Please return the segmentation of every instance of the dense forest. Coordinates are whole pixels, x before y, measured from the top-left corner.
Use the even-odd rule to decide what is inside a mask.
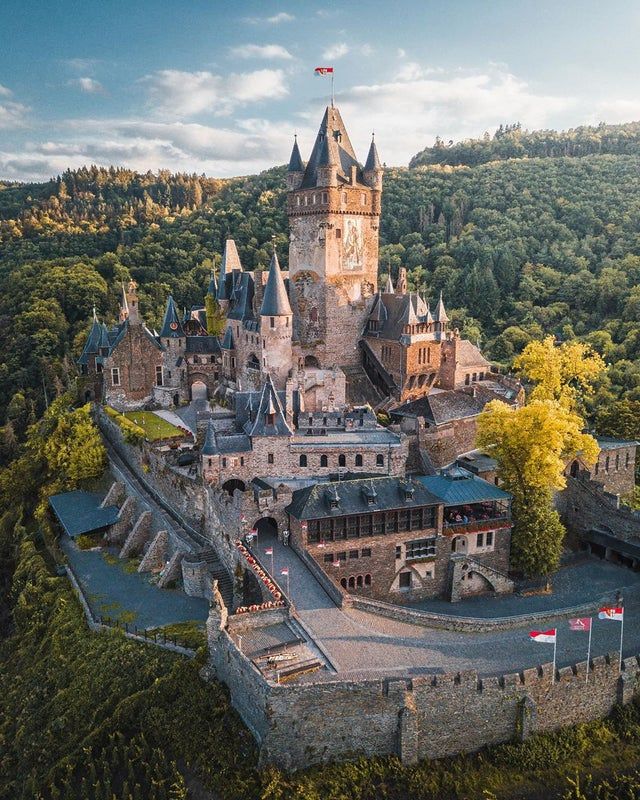
[[[518,158],[558,157],[567,156],[575,157],[597,154],[627,155],[638,154],[640,147],[640,121],[614,125],[583,126],[560,132],[553,130],[523,131],[520,123],[499,126],[492,137],[487,131],[480,139],[469,139],[456,143],[452,141],[445,143],[439,136],[432,147],[427,147],[411,159],[409,167],[414,167],[434,164],[451,165],[475,165],[491,161]]]

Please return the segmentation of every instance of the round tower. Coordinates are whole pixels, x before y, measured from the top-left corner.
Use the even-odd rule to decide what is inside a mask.
[[[292,346],[292,312],[286,288],[276,253],[274,248],[260,311],[261,363],[262,374],[271,374],[277,390],[284,390],[293,363]]]

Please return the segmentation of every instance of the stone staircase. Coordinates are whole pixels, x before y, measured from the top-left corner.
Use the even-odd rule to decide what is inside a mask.
[[[341,367],[346,377],[346,393],[347,403],[354,405],[363,405],[368,404],[373,408],[378,405],[386,399],[373,384],[369,378],[363,367],[359,366],[345,366]]]
[[[232,578],[226,569],[222,564],[212,547],[206,546],[193,553],[192,557],[204,562],[208,565],[209,571],[212,577],[218,581],[218,588],[228,608],[231,608],[233,600],[233,583]]]

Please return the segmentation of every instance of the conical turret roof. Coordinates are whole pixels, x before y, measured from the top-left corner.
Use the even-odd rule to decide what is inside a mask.
[[[313,149],[303,177],[302,187],[307,188],[317,185],[319,167],[331,164],[338,168],[338,174],[345,180],[349,179],[352,165],[358,168],[358,179],[362,182],[362,172],[349,138],[347,131],[338,109],[333,106],[328,106],[325,111]]]
[[[275,249],[270,264],[269,273],[266,285],[260,312],[261,316],[287,316],[292,314],[290,303]]]
[[[262,391],[258,408],[254,422],[248,432],[250,436],[291,436],[293,432],[287,422],[283,407],[272,381],[271,375],[267,373],[267,378]]]
[[[172,296],[169,295],[162,327],[160,333],[160,337],[165,338],[180,338],[185,336],[175,302]]]
[[[302,160],[300,152],[297,141],[297,135],[294,139],[294,144],[292,150],[288,167],[288,172],[304,172],[304,164]]]
[[[384,291],[384,293],[390,294],[394,294],[394,290],[393,283],[391,277],[389,273],[387,280]]]
[[[382,169],[375,143],[374,136],[372,139],[367,158],[364,168],[364,171],[373,171]]]
[[[436,308],[434,317],[435,321],[441,323],[445,323],[449,321],[445,308],[443,300],[443,294],[441,290],[438,303]]]
[[[209,419],[207,427],[206,435],[203,447],[201,451],[201,455],[213,455],[218,453],[214,426],[212,419]]]

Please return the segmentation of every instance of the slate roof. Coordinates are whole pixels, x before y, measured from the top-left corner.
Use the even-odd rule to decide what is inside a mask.
[[[209,419],[208,421],[205,439],[201,453],[204,455],[213,455],[217,453],[216,437],[214,425],[212,419]]]
[[[115,523],[120,509],[116,506],[99,507],[102,501],[101,495],[80,490],[50,496],[49,503],[56,517],[68,535],[72,537],[102,529]]]
[[[233,274],[235,278],[230,296],[231,304],[227,314],[227,319],[241,320],[254,319],[253,307],[252,303],[254,294],[254,283],[250,274],[242,272]]]
[[[440,425],[452,421],[476,416],[482,412],[486,404],[492,400],[505,398],[488,388],[476,383],[474,387],[475,392],[463,390],[446,390],[432,392],[428,395],[391,409],[390,413],[392,417],[422,417],[434,425]]]
[[[459,366],[466,367],[480,366],[491,367],[490,363],[482,354],[478,347],[468,340],[462,339],[457,339],[455,352],[456,362]]]
[[[631,446],[639,446],[640,442],[633,440],[623,440],[609,437],[595,436],[596,440],[601,450],[614,450],[624,448]]]
[[[195,353],[212,354],[220,352],[220,343],[217,337],[208,335],[206,336],[186,336],[186,353]]]
[[[512,496],[507,492],[460,467],[453,467],[443,471],[439,475],[429,476],[421,476],[416,479],[430,492],[442,501],[445,506],[454,506],[494,500],[509,500]]]
[[[288,172],[304,172],[304,164],[302,160],[300,152],[297,141],[297,135],[294,139],[294,143],[288,167]]]
[[[232,331],[230,326],[228,326],[225,331],[221,345],[222,349],[230,350],[234,349],[234,344]]]
[[[218,287],[217,300],[226,300],[230,299],[230,281],[232,273],[235,269],[241,271],[242,268],[234,239],[226,239],[222,259]]]
[[[362,169],[358,162],[343,121],[337,108],[332,106],[326,108],[314,146],[303,176],[302,188],[309,188],[317,185],[318,175],[318,168],[324,164],[331,164],[336,166],[338,171],[338,181],[347,183],[350,179],[351,167],[355,165],[357,169],[357,182],[364,183]]]
[[[260,311],[261,316],[287,316],[292,314],[291,308],[282,273],[275,250],[271,259],[269,271]]]
[[[219,453],[224,454],[229,453],[246,452],[251,450],[251,440],[246,434],[229,434],[225,435],[221,434],[216,437],[216,441]]]
[[[365,161],[364,171],[370,171],[377,170],[381,169],[381,164],[373,136],[372,139],[367,158],[366,163]]]
[[[316,449],[324,447],[333,448],[337,446],[362,446],[399,445],[400,437],[396,434],[386,429],[366,429],[329,432],[325,435],[296,435],[291,445],[312,446]]]
[[[167,302],[164,318],[161,330],[159,335],[163,338],[184,338],[185,335],[175,302],[171,294],[169,296]]]
[[[254,417],[245,423],[244,430],[249,436],[292,436],[293,432],[287,422],[283,405],[274,386],[270,375],[268,374],[267,379],[263,387],[259,403]],[[272,416],[273,422],[268,421]]]
[[[79,365],[88,363],[90,353],[91,354],[97,354],[99,351],[102,338],[102,327],[96,318],[94,313],[94,319],[81,355],[78,360]]]
[[[303,489],[294,491],[292,501],[285,509],[290,515],[299,520],[319,519],[329,516],[341,516],[378,511],[439,505],[441,501],[418,480],[384,476],[384,477],[363,478],[346,481],[330,482],[321,482]],[[375,502],[369,505],[367,498],[373,488],[375,495]],[[331,508],[329,500],[335,498],[337,493],[338,508]],[[408,499],[405,493],[405,487],[412,490]]]

